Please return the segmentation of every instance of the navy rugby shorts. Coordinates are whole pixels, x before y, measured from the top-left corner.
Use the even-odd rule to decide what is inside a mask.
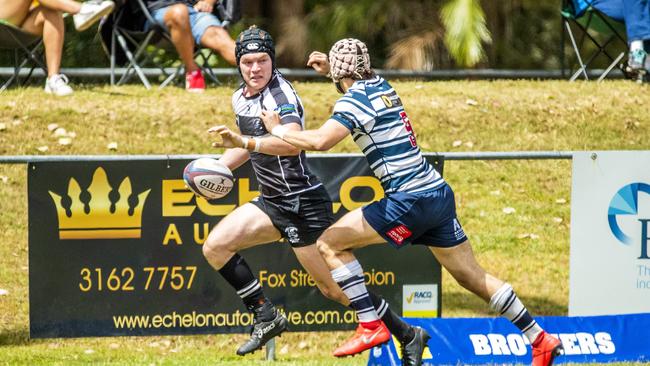
[[[324,230],[328,228],[334,221],[332,210],[332,201],[326,189],[322,185],[314,189],[290,196],[282,196],[270,198],[258,197],[250,202],[267,214],[275,227],[279,230],[284,240],[294,247],[304,247],[315,243]]]
[[[373,229],[392,245],[398,249],[409,244],[418,244],[436,247],[452,247],[464,242],[467,238],[457,218],[453,191],[449,185],[445,185],[434,190],[415,193],[398,192],[389,195],[362,208],[363,216]]]

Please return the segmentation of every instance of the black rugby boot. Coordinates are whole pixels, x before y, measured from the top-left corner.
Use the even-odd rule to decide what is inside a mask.
[[[428,341],[430,338],[429,334],[421,327],[415,326],[413,329],[415,334],[412,340],[407,343],[402,343],[402,366],[420,366],[422,363],[422,356]]]
[[[271,320],[263,321],[256,315],[250,339],[240,346],[236,353],[241,356],[254,352],[262,348],[269,340],[287,330],[288,330],[288,321],[284,315],[275,309],[274,308],[275,315]]]

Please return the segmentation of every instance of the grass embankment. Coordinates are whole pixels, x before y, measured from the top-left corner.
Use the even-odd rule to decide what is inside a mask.
[[[424,151],[492,151],[649,149],[650,122],[648,89],[629,82],[581,83],[521,82],[394,82],[418,134],[418,141]],[[0,155],[79,154],[170,154],[213,153],[205,130],[215,124],[234,124],[230,103],[231,86],[209,89],[204,95],[193,95],[176,88],[149,92],[137,85],[120,88],[79,88],[71,98],[46,97],[40,88],[14,89],[0,96]],[[568,307],[568,286],[571,162],[566,160],[542,161],[448,161],[445,166],[445,176],[455,189],[460,218],[473,243],[478,260],[494,274],[509,281],[532,312],[537,315],[565,315]],[[28,291],[26,170],[24,166],[0,165],[0,231],[4,240],[0,250],[0,287],[9,293],[0,296],[0,363],[49,364],[93,363],[138,364],[240,364],[241,360],[233,356],[235,346],[244,336],[207,336],[28,340]],[[338,362],[329,356],[329,351],[346,337],[346,333],[300,334],[284,335],[278,342],[278,355],[283,364],[318,365],[365,364],[366,356]],[[447,317],[488,315],[486,304],[459,287],[448,274],[443,273],[443,315]],[[295,83],[306,107],[308,126],[314,128],[326,119],[337,94],[329,83]],[[62,145],[47,127],[53,122],[73,133],[69,145]],[[357,152],[356,146],[348,139],[332,152]],[[259,353],[244,360],[251,364],[263,358]],[[117,150],[109,150],[108,144],[117,142]]]

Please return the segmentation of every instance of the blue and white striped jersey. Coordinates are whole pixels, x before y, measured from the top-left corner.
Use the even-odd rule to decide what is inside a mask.
[[[381,183],[386,194],[397,192],[419,192],[433,189],[446,184],[438,172],[424,159],[418,146],[412,126],[404,110],[401,100],[389,83],[379,76],[369,79],[356,81],[336,103],[331,119],[338,121],[349,129],[354,140],[365,156],[372,170]]]

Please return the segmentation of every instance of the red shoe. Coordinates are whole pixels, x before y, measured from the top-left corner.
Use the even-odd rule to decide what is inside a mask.
[[[390,338],[390,333],[383,322],[381,322],[378,328],[370,330],[359,325],[355,332],[354,336],[348,340],[342,345],[337,348],[332,354],[336,357],[340,357],[351,356],[387,342]]]
[[[201,93],[205,90],[205,81],[202,74],[200,70],[194,70],[196,71],[186,73],[186,90],[190,92]]]
[[[561,354],[563,350],[562,343],[556,338],[543,331],[541,332],[532,344],[532,366],[549,366],[553,364],[555,357]]]

